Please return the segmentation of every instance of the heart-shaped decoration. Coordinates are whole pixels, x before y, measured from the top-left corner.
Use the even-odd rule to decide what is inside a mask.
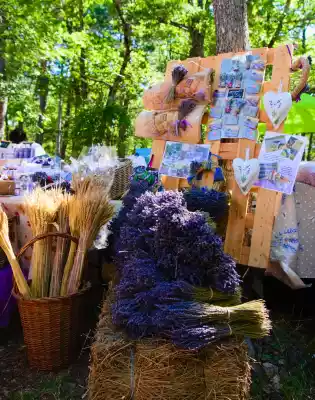
[[[292,105],[292,95],[288,92],[278,92],[280,93],[272,92],[267,92],[264,96],[264,106],[267,114],[275,129],[277,129],[281,124],[287,116],[290,109]]]
[[[258,178],[260,168],[258,159],[250,159],[245,160],[240,158],[237,158],[233,160],[234,177],[242,193],[245,195],[248,193],[255,182]]]

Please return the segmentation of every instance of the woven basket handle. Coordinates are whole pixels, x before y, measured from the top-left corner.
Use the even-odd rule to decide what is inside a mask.
[[[19,260],[23,255],[29,247],[33,246],[33,244],[40,240],[47,239],[45,238],[52,237],[59,237],[67,239],[69,239],[78,245],[79,239],[67,233],[53,232],[48,232],[50,233],[41,234],[35,237],[23,246],[20,250],[17,255],[17,259]]]

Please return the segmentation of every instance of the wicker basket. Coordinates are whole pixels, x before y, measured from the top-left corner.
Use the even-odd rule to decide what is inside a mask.
[[[15,243],[16,241],[16,216],[14,216],[9,218],[8,219],[9,235],[11,243]],[[0,247],[0,269],[7,265],[8,263],[7,257],[6,256],[3,250]]]
[[[111,189],[110,195],[112,200],[116,200],[121,198],[125,193],[128,189],[130,184],[130,177],[132,173],[133,168],[132,167],[132,161],[128,159],[120,159],[120,163],[119,166],[114,169],[114,176],[113,183]]]
[[[39,370],[50,371],[68,366],[76,357],[80,348],[80,337],[84,327],[83,326],[85,311],[83,307],[89,294],[90,290],[83,290],[75,294],[68,296],[51,298],[29,299],[25,299],[20,296],[15,285],[14,294],[17,299],[23,330],[25,343],[27,347],[27,355],[30,366]],[[38,240],[46,238],[48,236],[56,236],[68,238],[76,242],[78,240],[67,234],[59,233],[53,233],[51,234],[39,235],[22,248],[18,255],[18,259],[23,255],[27,248]]]

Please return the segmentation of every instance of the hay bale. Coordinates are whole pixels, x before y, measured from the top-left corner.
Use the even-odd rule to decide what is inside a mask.
[[[250,380],[250,368],[245,344],[235,339],[211,346],[200,352],[182,350],[163,340],[143,340],[134,342],[129,340],[120,332],[116,332],[111,325],[107,304],[105,303],[91,351],[91,360],[89,382],[89,400],[212,400],[244,400],[249,398]]]

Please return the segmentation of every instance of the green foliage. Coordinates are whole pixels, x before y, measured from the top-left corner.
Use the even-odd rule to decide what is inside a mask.
[[[120,155],[132,152],[136,146],[148,145],[149,141],[135,138],[133,129],[134,119],[143,107],[141,99],[144,89],[162,78],[168,61],[174,59],[184,59],[190,56],[215,54],[215,31],[211,1],[202,0],[46,0],[6,0],[0,10],[0,60],[5,60],[5,74],[0,76],[0,100],[8,96],[7,130],[21,123],[31,139],[42,140],[47,151],[54,154],[58,132],[62,137],[61,155],[67,157],[78,154],[83,146],[99,143],[117,146]],[[282,42],[295,41],[299,46],[298,54],[313,53],[314,37],[305,38],[305,29],[314,23],[315,6],[311,1],[289,0],[264,0],[260,2],[248,0],[248,11],[251,42],[253,47],[263,47],[271,43],[275,46]],[[315,88],[315,72],[311,73],[310,84]],[[62,111],[58,116],[59,104]]]

